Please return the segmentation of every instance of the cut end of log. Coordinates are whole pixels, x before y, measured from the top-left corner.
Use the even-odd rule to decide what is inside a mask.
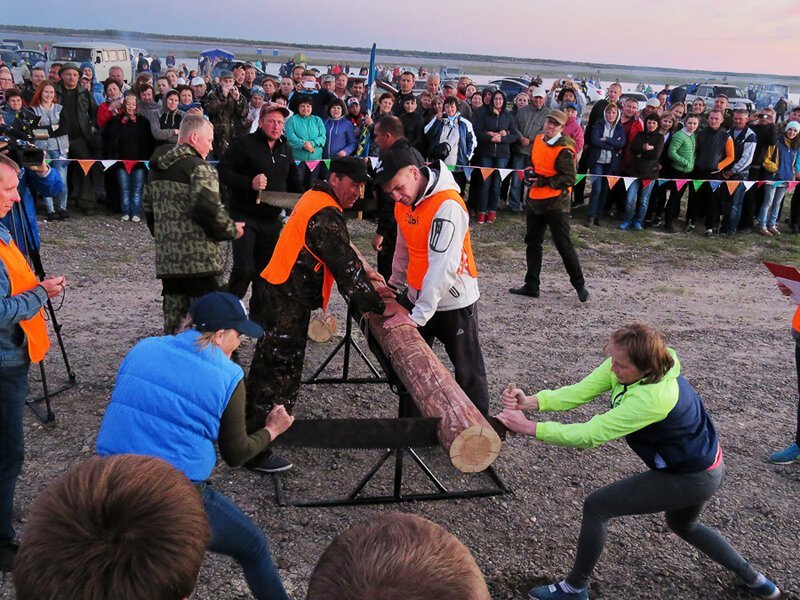
[[[335,318],[331,314],[322,313],[312,317],[309,322],[308,331],[308,336],[313,342],[324,343],[330,341],[336,332],[337,328],[337,323]]]
[[[474,425],[462,431],[455,439],[450,447],[449,453],[452,464],[461,472],[468,473],[481,472],[490,466],[498,457],[501,446],[501,440],[497,433],[490,426]]]

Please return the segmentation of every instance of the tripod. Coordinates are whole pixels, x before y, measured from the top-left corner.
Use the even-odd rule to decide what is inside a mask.
[[[55,334],[68,377],[68,383],[54,391],[49,388],[44,358],[39,364],[42,386],[42,395],[35,398],[27,398],[26,404],[41,423],[51,423],[56,419],[52,410],[51,401],[52,397],[74,386],[76,382],[76,374],[70,365],[61,331],[63,325],[58,321],[52,301],[48,298],[45,306]],[[12,223],[11,232],[20,250],[27,256],[33,271],[39,280],[45,279],[46,275],[39,249],[39,241],[27,214],[21,203],[16,203],[12,206],[11,217]],[[43,400],[45,404],[45,411],[40,410],[39,405]]]

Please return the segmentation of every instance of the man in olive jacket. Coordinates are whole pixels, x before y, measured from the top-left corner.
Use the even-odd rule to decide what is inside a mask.
[[[163,292],[164,328],[165,334],[176,333],[193,300],[209,292],[222,288],[224,265],[220,242],[242,237],[245,224],[232,221],[220,200],[217,170],[204,160],[213,146],[214,134],[213,126],[200,115],[187,115],[181,123],[177,146],[162,146],[150,162],[150,178],[145,190],[143,205],[148,227],[155,238],[156,260],[156,277],[162,280]]]

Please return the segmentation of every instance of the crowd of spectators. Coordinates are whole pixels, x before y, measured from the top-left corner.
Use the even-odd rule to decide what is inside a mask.
[[[669,86],[652,97],[642,111],[636,98],[625,96],[620,83],[610,84],[605,98],[588,107],[579,86],[568,79],[557,79],[549,90],[535,77],[527,90],[511,98],[492,86],[477,87],[468,77],[442,82],[439,76],[422,70],[380,69],[380,78],[397,86],[396,93],[378,88],[370,104],[363,69],[354,78],[348,66],[333,65],[325,75],[293,63],[281,69],[282,76],[258,78],[254,65],[238,62],[212,80],[210,63],[198,71],[176,66],[173,56],[162,71],[161,60],[138,60],[136,79],[126,83],[121,69],[112,67],[108,80],[97,82],[91,64],[66,63],[52,68],[32,67],[19,85],[9,67],[0,67],[2,115],[6,123],[29,111],[39,117],[50,137],[36,142],[59,172],[68,176],[68,188],[60,197],[43,199],[45,220],[68,218],[67,205],[90,214],[103,204],[126,220],[139,222],[146,162],[157,147],[174,143],[184,114],[203,114],[214,126],[214,142],[210,160],[222,160],[232,139],[257,130],[259,112],[264,103],[277,103],[290,109],[284,134],[295,160],[308,162],[302,177],[305,190],[326,171],[317,161],[357,154],[377,157],[380,149],[374,141],[366,152],[363,144],[378,120],[393,115],[401,120],[406,138],[428,161],[441,160],[454,172],[476,223],[493,223],[501,207],[516,213],[524,209],[522,176],[508,176],[529,166],[533,138],[541,132],[548,109],[559,108],[569,116],[563,134],[575,140],[579,175],[589,176],[574,189],[573,205],[584,205],[584,184],[590,187],[583,223],[589,228],[614,215],[621,229],[637,231],[647,227],[663,227],[666,232],[701,230],[708,236],[750,228],[764,236],[778,236],[785,197],[792,196],[789,219],[793,234],[800,230],[800,199],[790,195],[799,172],[800,108],[770,107],[749,115],[745,106],[731,106],[724,94],[717,97],[710,111],[702,100],[670,103]],[[77,162],[62,159],[118,160],[105,174],[101,166],[85,169]],[[681,201],[688,188],[688,200],[681,220]],[[416,86],[417,75],[425,76],[425,89]]]

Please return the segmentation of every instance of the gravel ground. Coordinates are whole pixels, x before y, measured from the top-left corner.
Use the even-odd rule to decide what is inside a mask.
[[[789,441],[796,407],[792,341],[788,329],[793,308],[777,292],[761,259],[800,263],[797,238],[712,240],[691,236],[575,228],[575,240],[592,296],[586,305],[579,304],[552,245],[546,248],[541,299],[533,300],[507,295],[508,286],[521,284],[524,270],[523,220],[503,213],[495,224],[473,229],[481,286],[481,334],[494,408],[500,409],[499,391],[511,380],[527,391],[571,383],[599,364],[606,339],[616,326],[634,319],[645,319],[662,327],[683,361],[683,371],[703,396],[719,430],[728,468],[726,482],[704,512],[705,522],[720,529],[755,565],[777,581],[789,598],[800,598],[800,529],[795,502],[800,492],[800,466],[770,466],[763,457]],[[552,447],[516,437],[507,440],[495,466],[514,494],[490,498],[349,508],[281,508],[276,505],[273,481],[220,463],[211,479],[215,486],[242,506],[267,534],[290,596],[303,599],[309,574],[326,545],[347,526],[384,510],[410,511],[442,524],[472,549],[496,599],[524,598],[527,587],[561,576],[572,563],[583,498],[593,489],[644,467],[621,440],[590,452]],[[146,228],[105,216],[43,224],[43,260],[49,273],[65,273],[71,283],[59,318],[78,385],[55,398],[56,424],[43,428],[30,413],[25,417],[27,456],[16,499],[23,511],[52,479],[91,454],[120,360],[139,338],[161,333],[159,285],[153,277],[153,247]],[[610,525],[607,546],[592,583],[592,598],[746,598],[727,573],[668,532],[660,516],[621,518]],[[354,485],[380,453],[373,450],[285,450],[296,466],[283,480],[290,499],[336,497]],[[304,386],[296,413],[300,417],[393,416],[397,401],[389,389],[381,385],[311,386]],[[249,598],[240,569],[228,559],[209,555],[204,563],[194,599]],[[449,487],[473,489],[486,484],[483,475],[464,476],[455,472],[439,447],[420,450],[420,454]],[[327,344],[308,343],[306,374],[331,351],[338,337]],[[354,239],[361,250],[369,250],[371,223],[350,221]],[[46,373],[55,386],[66,379],[60,359],[52,351]],[[432,491],[431,486],[410,466],[405,491]],[[558,418],[584,420],[607,406],[603,400]],[[388,493],[391,472],[387,467],[370,485],[370,493]],[[0,598],[14,598],[10,581],[0,582]],[[343,301],[335,296],[331,308],[343,324]],[[253,343],[247,343],[243,355],[249,360]],[[17,525],[24,535],[25,514]]]

